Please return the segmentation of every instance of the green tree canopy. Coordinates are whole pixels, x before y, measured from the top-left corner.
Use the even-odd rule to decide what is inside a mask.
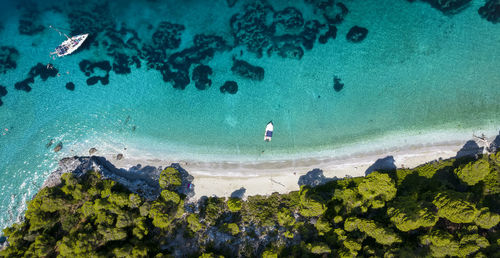
[[[456,168],[454,171],[457,176],[462,181],[469,185],[474,185],[483,180],[490,172],[490,165],[488,161],[484,159],[479,159],[481,160],[473,161],[462,167]]]
[[[166,189],[174,190],[182,184],[182,180],[180,176],[180,174],[178,170],[172,167],[167,167],[166,169],[161,172],[159,182],[161,188]]]
[[[386,201],[392,200],[396,195],[397,190],[394,182],[389,176],[389,175],[377,172],[373,172],[364,178],[364,180],[358,185],[358,189],[359,193],[363,196],[363,198],[370,201],[373,208],[379,208],[384,206]]]

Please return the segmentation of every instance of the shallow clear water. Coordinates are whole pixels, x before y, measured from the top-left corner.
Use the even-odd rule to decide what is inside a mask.
[[[334,151],[344,146],[357,146],[362,150],[371,142],[387,135],[410,138],[438,130],[462,134],[480,130],[495,130],[499,128],[500,94],[500,27],[481,18],[476,12],[484,1],[473,1],[470,6],[458,14],[447,16],[425,3],[400,1],[343,1],[350,11],[338,27],[337,38],[320,45],[316,39],[312,50],[305,50],[300,61],[275,55],[259,57],[242,46],[235,46],[229,23],[231,15],[242,12],[247,1],[240,1],[231,9],[223,0],[213,1],[120,1],[110,4],[106,12],[118,29],[124,25],[137,33],[142,43],[151,43],[151,35],[161,20],[185,25],[179,48],[166,51],[170,54],[192,46],[194,35],[202,33],[222,36],[233,47],[201,62],[213,68],[212,87],[199,91],[192,81],[184,90],[174,89],[170,83],[164,82],[159,71],[147,68],[146,61],[141,58],[141,69],[131,65],[131,73],[120,74],[110,71],[110,84],[87,86],[87,78],[77,65],[84,59],[92,61],[112,60],[103,47],[91,46],[72,55],[52,61],[47,54],[63,40],[56,32],[47,29],[31,36],[19,34],[18,27],[23,9],[16,9],[16,4],[2,1],[0,46],[14,46],[20,53],[16,68],[0,75],[0,85],[6,86],[8,94],[1,98],[3,105],[0,110],[0,203],[0,229],[17,219],[25,207],[24,203],[36,192],[60,158],[70,155],[86,155],[90,147],[97,147],[99,154],[120,153],[175,160],[188,159],[220,159],[229,155],[232,160],[252,160],[270,159],[290,155],[299,156],[321,151]],[[80,5],[71,0],[71,4],[61,4],[61,12],[47,9],[50,4],[39,4],[37,23],[46,27],[51,24],[61,28],[71,28],[67,16],[70,10],[87,8],[93,4]],[[14,84],[25,79],[30,68],[39,63],[53,63],[62,75],[42,81],[38,76],[29,93],[14,89]],[[261,82],[240,77],[231,72],[233,56],[264,68],[266,74]],[[312,6],[301,1],[271,1],[275,10],[281,10],[290,5],[299,8],[305,20],[316,19],[325,22]],[[359,43],[348,42],[345,35],[354,24],[369,29],[366,39]],[[237,94],[222,94],[218,88],[227,80],[235,80],[239,86]],[[264,143],[263,136],[265,125],[272,119],[276,129],[271,143]],[[339,93],[333,89],[333,76],[340,77],[344,87]],[[74,91],[67,90],[64,85],[71,80],[76,86]],[[52,150],[59,141],[63,143],[62,151],[56,153]],[[48,149],[45,145],[52,139],[53,143]],[[444,140],[429,138],[428,142]]]

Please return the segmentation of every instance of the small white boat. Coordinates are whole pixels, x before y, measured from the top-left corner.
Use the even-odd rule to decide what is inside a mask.
[[[56,55],[60,57],[71,54],[81,46],[88,36],[90,34],[83,34],[71,37],[71,38],[64,34],[64,35],[67,39],[57,47],[56,46],[55,51],[50,53],[52,55]],[[60,31],[51,26],[50,27],[62,34]]]
[[[266,127],[265,133],[264,140],[269,142],[270,141],[271,141],[272,136],[274,127],[272,121],[268,123]]]

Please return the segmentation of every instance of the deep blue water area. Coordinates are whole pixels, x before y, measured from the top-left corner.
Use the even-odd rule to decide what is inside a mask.
[[[494,0],[399,0],[304,0],[290,1],[200,0],[74,1],[0,1],[0,229],[19,219],[27,201],[34,195],[60,158],[72,155],[88,155],[89,149],[95,147],[97,156],[123,153],[125,157],[154,158],[174,161],[187,160],[216,160],[253,161],[313,155],[336,155],[373,148],[373,141],[384,142],[384,148],[397,143],[426,144],[459,139],[474,132],[498,132],[500,113],[500,72],[500,4]],[[52,59],[49,54],[66,38],[48,27],[51,25],[71,36],[88,33],[89,37],[78,51],[65,57]],[[271,143],[263,142],[264,128],[272,120],[276,128]]]

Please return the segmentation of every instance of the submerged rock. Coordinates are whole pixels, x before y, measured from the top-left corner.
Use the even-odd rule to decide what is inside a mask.
[[[366,37],[368,33],[368,31],[366,28],[355,26],[353,26],[349,31],[346,36],[346,39],[351,42],[356,43],[358,43],[364,40]]]
[[[328,39],[335,39],[337,34],[337,30],[336,26],[330,25],[328,31],[324,34],[319,37],[319,43],[323,44],[327,43]]]
[[[16,69],[17,65],[17,61],[19,57],[19,53],[17,49],[13,47],[5,46],[1,46],[0,49],[0,74],[5,74],[8,70],[15,69]]]
[[[195,83],[195,87],[200,90],[204,90],[211,86],[212,82],[208,77],[213,73],[212,69],[208,66],[204,65],[199,65],[193,69],[192,79]]]
[[[26,17],[22,19],[19,22],[18,30],[20,34],[28,35],[31,36],[41,32],[45,29],[43,25],[37,24],[37,22],[31,19],[27,19]]]
[[[238,86],[236,82],[234,81],[226,81],[223,86],[220,87],[220,92],[223,93],[236,94],[238,90]]]
[[[348,9],[343,3],[339,2],[333,4],[334,1],[331,1],[331,4],[325,5],[326,6],[322,9],[324,18],[328,21],[329,24],[340,24],[348,13],[349,11]]]
[[[304,20],[301,12],[297,9],[293,7],[288,7],[281,11],[279,11],[274,13],[274,24],[276,25],[280,25],[286,30],[294,30],[302,28],[304,24]]]
[[[116,159],[119,160],[123,159],[124,155],[123,157],[123,154],[119,153],[121,154],[117,154]]]
[[[465,9],[469,4],[472,0],[421,0],[428,3],[433,7],[437,9],[446,14],[455,14]]]
[[[69,82],[65,85],[66,89],[67,89],[71,91],[74,91],[75,87],[75,86],[73,82]]]
[[[54,140],[55,139],[51,139],[45,146],[47,148],[48,148],[53,144]]]
[[[227,3],[229,7],[232,7],[236,4],[237,0],[226,0]]]
[[[478,12],[480,16],[490,22],[495,23],[493,24],[500,22],[500,1],[498,0],[488,0],[485,4],[485,5],[479,8]]]
[[[33,66],[30,70],[28,74],[28,76],[34,78],[38,76],[44,81],[45,81],[50,77],[56,77],[58,73],[58,69],[53,66],[48,66],[41,63],[37,63],[37,65]]]
[[[335,76],[334,77],[334,89],[337,93],[338,92],[343,89],[344,85],[345,84],[341,83],[341,79],[339,77]]]
[[[89,155],[92,155],[97,152],[97,149],[95,148],[90,148],[89,151]]]
[[[0,98],[7,95],[8,92],[5,86],[0,85]]]
[[[59,152],[63,147],[63,146],[62,142],[59,142],[53,150],[55,151],[53,152]]]
[[[184,25],[180,24],[176,24],[165,21],[162,21],[158,26],[155,32],[153,33],[152,38],[153,45],[157,48],[170,49],[175,49],[179,47],[181,41],[181,37],[182,33],[185,29]]]
[[[30,92],[32,88],[31,88],[29,84],[32,83],[34,83],[34,78],[32,77],[30,77],[20,82],[15,83],[14,89],[15,88],[17,90],[22,90],[26,92]]]
[[[231,32],[237,45],[244,45],[249,51],[261,56],[263,52],[271,43],[271,37],[273,33],[272,24],[272,14],[274,14],[272,6],[264,1],[256,1],[246,5],[243,12],[232,15],[230,22]]]
[[[245,61],[236,59],[233,59],[233,65],[231,69],[231,71],[235,74],[248,79],[262,81],[264,78],[264,69],[261,67],[252,65],[249,63]]]

